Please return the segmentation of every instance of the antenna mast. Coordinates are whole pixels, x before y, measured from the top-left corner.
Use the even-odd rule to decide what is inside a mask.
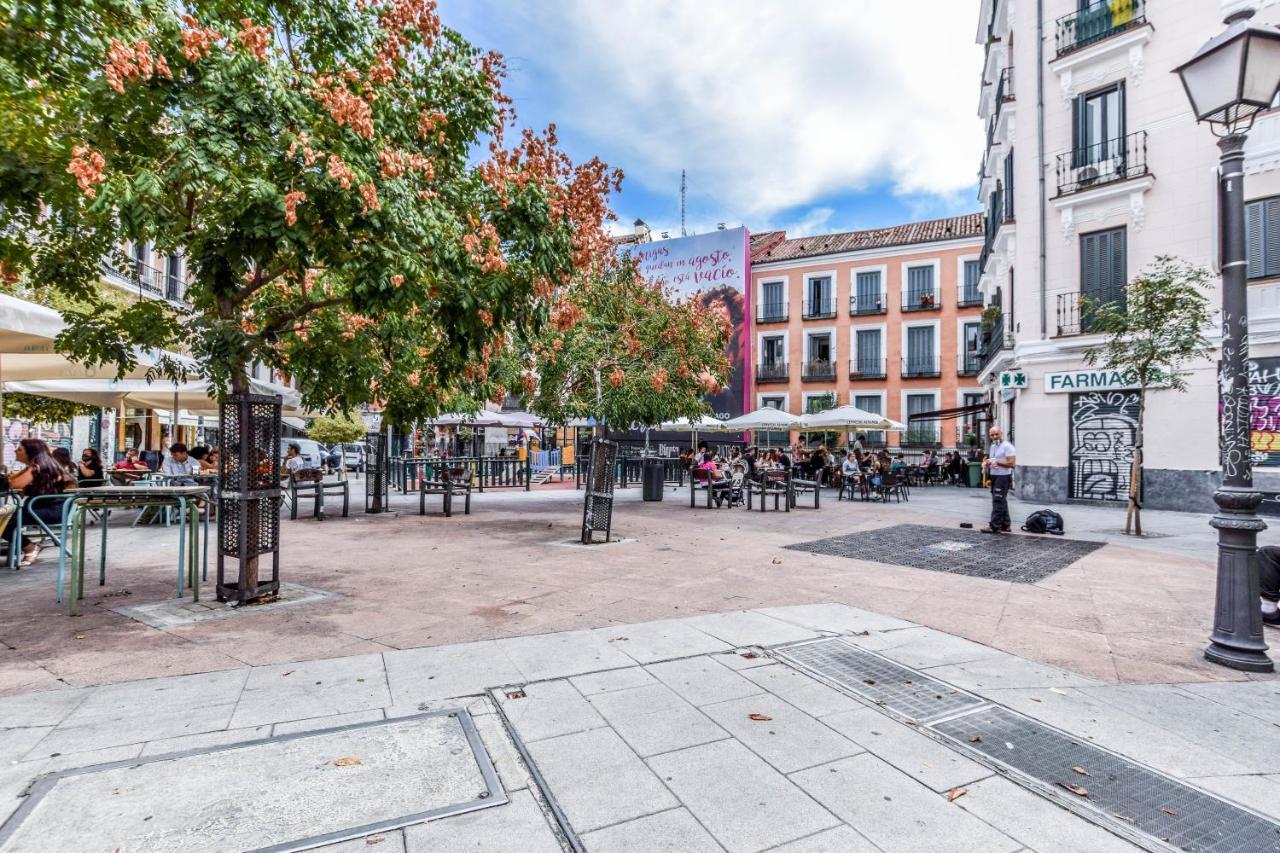
[[[687,236],[686,225],[686,202],[687,192],[686,171],[682,168],[680,190],[680,206],[681,228],[681,237]]]

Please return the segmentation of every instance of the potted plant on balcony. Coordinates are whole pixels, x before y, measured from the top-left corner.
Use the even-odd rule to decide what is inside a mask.
[[[1001,310],[999,306],[995,305],[989,305],[983,311],[980,316],[980,327],[985,339],[989,339],[990,336],[1001,317]]]

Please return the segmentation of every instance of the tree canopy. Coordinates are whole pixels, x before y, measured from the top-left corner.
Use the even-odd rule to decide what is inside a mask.
[[[339,412],[315,418],[308,427],[307,432],[308,437],[323,444],[351,443],[363,441],[368,431],[365,421],[356,414]]]
[[[602,224],[622,175],[595,159],[576,165],[560,151],[554,130],[515,133],[501,56],[481,51],[444,25],[430,0],[183,0],[102,0],[49,4],[19,2],[9,25],[0,31],[0,90],[4,98],[0,137],[0,276],[75,299],[60,347],[79,360],[130,363],[133,345],[187,348],[219,386],[245,387],[246,366],[257,360],[298,379],[309,407],[342,410],[377,400],[394,421],[429,416],[459,397],[488,398],[498,392],[488,367],[521,335],[537,336],[564,290],[612,249]],[[121,306],[99,296],[103,260],[128,271],[118,247],[127,242],[154,243],[157,253],[182,252],[188,265],[187,306],[147,299]]]

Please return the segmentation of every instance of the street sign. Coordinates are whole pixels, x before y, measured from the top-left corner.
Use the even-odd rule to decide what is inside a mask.
[[[1068,393],[1072,392],[1122,390],[1138,388],[1140,384],[1133,373],[1106,368],[1049,373],[1044,375],[1044,393]],[[1150,382],[1148,387],[1166,387],[1168,382]]]
[[[1014,370],[1012,371],[1005,371],[1000,374],[998,378],[998,386],[1002,389],[1016,389],[1027,388],[1029,385],[1029,379],[1023,371]]]

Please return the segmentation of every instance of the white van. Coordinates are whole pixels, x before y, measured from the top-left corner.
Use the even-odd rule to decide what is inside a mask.
[[[368,446],[363,443],[346,443],[339,446],[343,465],[349,471],[358,471],[363,469],[368,453]]]
[[[328,453],[324,447],[314,440],[300,438],[296,439],[281,439],[281,456],[282,464],[287,455],[288,449],[291,444],[297,444],[299,447],[307,468],[323,469]]]

